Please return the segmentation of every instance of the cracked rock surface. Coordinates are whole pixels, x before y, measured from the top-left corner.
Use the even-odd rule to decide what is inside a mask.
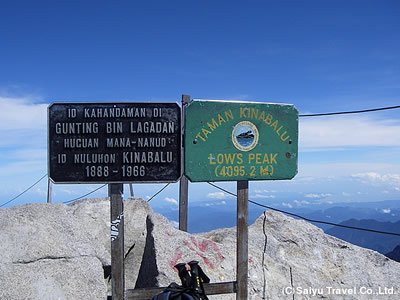
[[[110,291],[110,281],[104,278],[105,270],[111,265],[110,202],[108,198],[97,198],[77,201],[70,205],[58,204],[29,204],[0,209],[0,280],[1,284],[0,299],[106,299]],[[144,200],[138,198],[124,201],[125,211],[125,268],[126,288],[134,288],[142,260],[146,239],[146,217],[152,211]]]
[[[72,207],[62,204],[28,204],[0,210],[0,281],[2,285],[0,292],[0,299],[83,299],[85,295],[93,295],[93,299],[105,299],[107,288],[103,278],[103,265],[110,264],[110,257],[108,252],[95,236],[85,228],[85,222],[73,215]]]
[[[110,204],[107,198],[79,200],[70,205],[58,204],[29,204],[7,208],[0,208],[0,299],[106,299],[110,291],[110,282],[104,279],[104,272],[110,265]],[[293,219],[277,212],[267,211],[249,227],[249,295],[248,299],[347,299],[397,299],[400,294],[400,264],[374,251],[358,247],[323,233],[321,229],[303,221]],[[177,230],[161,215],[153,213],[147,202],[142,199],[135,198],[124,201],[125,235],[125,277],[127,290],[137,287],[165,286],[174,281],[179,283],[179,278],[174,267],[176,263],[197,260],[212,282],[234,281],[236,277],[236,228],[227,228],[194,235]],[[221,300],[236,299],[234,294],[208,297]],[[387,291],[398,294],[374,294]]]

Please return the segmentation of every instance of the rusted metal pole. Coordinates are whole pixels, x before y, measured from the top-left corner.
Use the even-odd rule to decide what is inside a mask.
[[[133,185],[131,182],[129,185],[130,191],[130,195],[132,199],[134,196]]]
[[[112,292],[112,300],[124,300],[124,294],[125,285],[124,280],[124,215],[123,200],[122,196],[123,192],[123,184],[115,183],[117,184],[108,184],[108,194],[110,198],[111,212],[111,270]]]
[[[238,289],[236,296],[236,300],[247,300],[248,290],[248,181],[237,181],[237,275],[236,273]]]
[[[184,155],[184,139],[183,137],[181,148],[181,163],[182,175],[180,180],[179,197],[179,230],[187,232],[188,228],[188,180],[184,173],[184,164],[185,160]],[[181,122],[182,134],[184,138],[184,132],[186,107],[190,102],[190,95],[182,95],[182,99],[181,101],[182,107],[181,111],[182,111]]]
[[[48,180],[48,186],[47,199],[47,203],[52,203],[52,181],[49,177]]]

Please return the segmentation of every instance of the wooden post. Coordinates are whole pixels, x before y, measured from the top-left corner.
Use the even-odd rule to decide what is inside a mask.
[[[47,203],[51,203],[52,201],[52,182],[49,176],[48,179],[48,188],[47,199]]]
[[[238,289],[236,296],[236,300],[247,300],[248,290],[248,181],[237,181],[237,275],[236,273]]]
[[[179,200],[179,230],[187,232],[188,228],[188,180],[185,175],[182,175],[181,179],[180,179]]]
[[[122,194],[123,194],[123,184],[117,183],[108,185],[108,193],[110,198],[111,212],[111,270],[112,292],[112,300],[124,300],[124,291],[125,287],[124,280],[124,214]]]
[[[188,228],[188,180],[184,173],[184,164],[185,160],[184,155],[184,139],[183,137],[181,145],[181,163],[182,175],[180,180],[179,197],[179,230],[187,232]],[[181,103],[182,107],[181,111],[182,111],[181,121],[182,135],[184,137],[185,121],[186,106],[190,103],[190,95],[182,95]]]
[[[131,182],[129,185],[130,191],[130,195],[132,199],[134,196],[133,185]]]

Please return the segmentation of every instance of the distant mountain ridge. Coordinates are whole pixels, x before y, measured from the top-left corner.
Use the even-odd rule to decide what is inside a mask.
[[[400,200],[394,200],[392,201],[366,202],[345,203],[314,205],[289,209],[290,208],[277,206],[276,208],[286,211],[294,213],[309,219],[334,223],[340,223],[350,219],[371,219],[383,222],[396,222],[400,220]],[[192,204],[189,201],[189,211],[188,222],[189,232],[194,233],[204,232],[220,228],[224,228],[231,227],[236,225],[236,206],[231,203],[224,205],[218,205],[216,201],[206,201],[202,203],[197,202]],[[167,207],[154,207],[155,211],[165,216],[171,221],[179,222],[178,209]],[[265,209],[261,207],[249,204],[249,223],[254,222],[256,219]],[[315,225],[325,230],[332,228],[332,226],[323,224],[313,223]],[[259,201],[262,203],[273,206],[265,201]],[[235,201],[231,199],[230,202]]]
[[[328,234],[362,247],[371,249],[379,252],[385,254],[393,250],[398,245],[400,245],[400,236],[387,235],[363,231],[354,230],[338,227],[332,227],[324,232]],[[400,234],[400,221],[394,222],[382,222],[375,220],[368,219],[366,220],[361,220],[351,219],[340,223],[342,225],[357,227]]]
[[[397,247],[393,249],[394,250],[386,254],[387,257],[398,262],[400,262],[400,245],[397,245],[399,246],[395,246]]]

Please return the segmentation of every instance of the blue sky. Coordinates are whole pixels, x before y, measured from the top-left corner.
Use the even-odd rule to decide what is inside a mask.
[[[312,113],[353,110],[400,105],[400,2],[394,1],[114,1],[1,1],[0,13],[0,205],[24,190],[47,172],[47,105],[59,101],[180,101],[181,94],[188,94],[197,99],[224,99],[292,103],[303,113]],[[289,208],[295,208],[313,203],[392,200],[400,200],[400,109],[366,114],[308,118],[300,118],[299,174],[291,181],[250,183],[250,196],[264,203]],[[190,202],[222,204],[233,199],[205,184],[190,184]],[[53,189],[53,202],[62,202],[91,191],[100,185],[55,185]],[[31,190],[9,205],[46,201],[47,183],[45,179]],[[156,205],[176,206],[177,188],[175,183],[152,201]],[[162,184],[135,185],[136,195],[145,198],[158,190]],[[92,196],[104,196],[108,191],[104,188]],[[235,190],[235,183],[223,183],[224,187]],[[127,197],[130,190],[125,187]]]

